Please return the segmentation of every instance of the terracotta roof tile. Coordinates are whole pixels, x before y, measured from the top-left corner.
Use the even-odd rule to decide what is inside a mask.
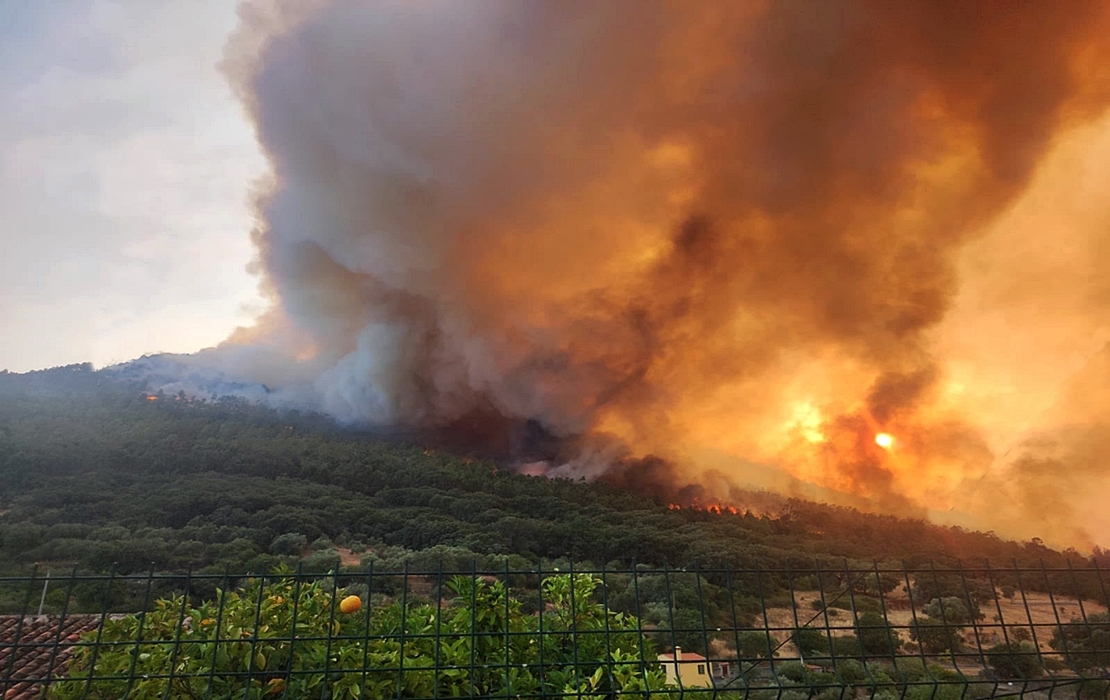
[[[679,659],[680,662],[684,662],[707,661],[706,657],[695,652],[691,652],[683,650]],[[658,654],[659,661],[660,660],[674,661],[674,657],[673,653]]]
[[[96,629],[101,619],[100,615],[30,616],[0,616],[0,697],[4,700],[37,700],[42,697],[42,681],[64,674],[74,646],[83,634]]]

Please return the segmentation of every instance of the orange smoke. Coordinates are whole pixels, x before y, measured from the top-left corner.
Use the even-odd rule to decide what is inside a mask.
[[[991,374],[1007,366],[1013,383],[1045,388],[1067,377],[1026,370],[1052,339],[1056,359],[1071,356],[1107,308],[1105,249],[1079,233],[1071,237],[1100,257],[1078,291],[1050,271],[1028,279],[1070,309],[1067,339],[1055,338],[1056,321],[1035,312],[1036,290],[1001,286],[995,278],[1038,261],[1016,257],[996,228],[1020,211],[1071,134],[1105,145],[1110,12],[1102,1],[1074,2],[1062,13],[1053,3],[871,2],[689,4],[676,1],[419,3],[334,0],[314,3],[245,3],[241,30],[229,48],[226,69],[252,115],[274,172],[258,201],[260,267],[276,305],[264,329],[240,341],[285,348],[302,391],[342,419],[426,428],[545,468],[544,473],[598,477],[668,497],[684,490],[727,509],[738,489],[751,486],[906,514],[935,517],[1078,544],[1110,539],[1110,522],[1089,523],[1079,484],[1107,483],[1106,468],[1074,469],[1066,446],[1055,457],[1075,479],[1061,487],[1049,513],[1021,495],[1047,476],[1033,447],[1004,458],[1000,436],[1019,419]],[[1014,330],[1028,343],[1017,363],[988,361],[991,353],[1009,354]],[[1101,222],[1088,235],[1106,237],[1106,209],[1075,216]],[[1028,236],[1048,248],[1061,238],[1050,226]],[[1082,177],[1061,165],[1055,183]],[[1072,422],[1098,432],[1086,412]]]

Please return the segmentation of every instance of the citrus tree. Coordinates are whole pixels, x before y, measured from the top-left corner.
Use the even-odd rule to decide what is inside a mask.
[[[73,698],[146,700],[156,698],[333,698],[462,697],[573,694],[577,697],[602,698],[617,693],[629,697],[664,697],[665,679],[649,640],[641,632],[636,618],[606,610],[593,596],[600,581],[588,575],[559,575],[542,580],[543,610],[528,614],[501,582],[472,577],[456,577],[448,584],[456,598],[445,605],[391,603],[379,606],[362,606],[326,581],[299,581],[290,577],[252,581],[237,591],[218,591],[215,600],[194,606],[181,597],[159,600],[150,612],[105,620],[101,629],[86,636],[87,645],[76,648],[66,677],[50,686],[48,697],[60,700]]]

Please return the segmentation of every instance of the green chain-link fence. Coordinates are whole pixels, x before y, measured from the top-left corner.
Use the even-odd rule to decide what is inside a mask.
[[[854,698],[1107,697],[1110,662],[1110,622],[1103,571],[1085,564],[1066,568],[811,565],[794,569],[656,568],[470,571],[279,571],[259,577],[224,574],[46,575],[0,578],[0,696],[8,700],[27,698],[438,698],[442,697],[585,698],[635,697]]]

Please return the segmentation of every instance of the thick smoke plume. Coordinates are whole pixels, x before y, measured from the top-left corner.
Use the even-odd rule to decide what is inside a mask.
[[[1101,120],[1107,100],[1108,5],[1097,0],[1057,3],[839,1],[750,3],[620,0],[601,2],[289,1],[244,3],[241,27],[229,46],[225,68],[252,117],[274,173],[258,197],[259,269],[276,306],[269,316],[228,343],[262,380],[308,398],[345,420],[428,429],[447,442],[532,463],[529,469],[595,477],[718,501],[745,484],[916,515],[974,511],[1003,484],[1015,492],[984,525],[1021,535],[1056,518],[1025,500],[1063,470],[1073,482],[1052,481],[1067,523],[1048,534],[1070,544],[1110,538],[1110,522],[1092,530],[1070,495],[1080,482],[1107,481],[1105,433],[1074,437],[1051,455],[1026,439],[1007,459],[982,404],[962,403],[954,386],[960,339],[1006,353],[1001,337],[980,335],[974,301],[960,301],[971,277],[987,279],[963,257],[972,245],[1005,247],[991,229],[1020,203],[1063,135]],[[1083,319],[1108,296],[1080,302]],[[895,436],[889,450],[875,444],[879,431]]]

